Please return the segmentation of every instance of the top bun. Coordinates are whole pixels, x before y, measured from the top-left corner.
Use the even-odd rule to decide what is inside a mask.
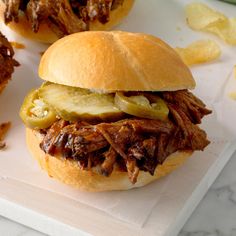
[[[24,14],[20,14],[19,17],[19,22],[15,22],[13,21],[7,24],[12,30],[24,37],[32,40],[44,43],[52,43],[58,40],[58,36],[53,32],[47,24],[42,22],[40,26],[39,30],[36,34],[32,31],[32,27],[31,25]],[[110,12],[110,18],[108,22],[104,24],[101,23],[97,20],[92,22],[91,21],[89,26],[91,31],[96,30],[108,30],[117,25],[121,22],[123,18],[127,16],[132,7],[134,3],[134,0],[125,0],[122,5],[121,5],[115,9]],[[6,7],[4,2],[0,0],[0,20],[4,22],[4,12]]]
[[[69,35],[59,40],[48,48],[42,58],[39,67],[39,76],[44,80],[56,83],[70,86],[96,90],[101,92],[118,91],[173,91],[183,89],[193,89],[195,86],[195,82],[190,71],[175,51],[169,46],[161,40],[153,36],[140,33],[132,33],[116,31],[109,32],[95,31],[90,31]]]

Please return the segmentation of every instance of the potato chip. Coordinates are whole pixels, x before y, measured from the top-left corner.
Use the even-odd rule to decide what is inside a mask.
[[[236,92],[231,92],[230,94],[229,92],[229,97],[234,100],[236,100]]]
[[[213,10],[206,5],[201,3],[193,3],[186,6],[186,13],[187,21],[190,27],[196,30],[203,30],[209,27],[216,25],[223,24],[226,22],[227,22],[227,18],[222,14],[219,12]]]
[[[177,52],[185,63],[185,64],[190,65],[203,63],[211,61],[216,59],[220,57],[221,53],[220,47],[219,47],[217,43],[212,40],[199,40],[189,45],[185,48],[183,48],[177,47],[176,50]]]
[[[200,30],[213,33],[222,38],[225,42],[229,44],[236,45],[236,18],[232,18],[230,19],[225,16],[221,13],[214,10],[210,8],[206,5],[201,3],[193,3],[186,6],[186,19],[188,24],[192,29],[196,30]]]
[[[236,45],[236,18],[232,18],[228,20],[227,24],[226,24],[223,26],[217,25],[219,26],[210,27],[206,30],[217,35],[221,38],[227,43],[232,45]]]

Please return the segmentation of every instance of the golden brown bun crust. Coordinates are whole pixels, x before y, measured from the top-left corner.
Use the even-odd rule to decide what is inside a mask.
[[[54,157],[50,155],[46,154],[40,149],[39,144],[42,140],[41,134],[37,131],[26,128],[26,139],[28,147],[33,157],[37,159],[42,169],[46,170],[49,176],[54,178],[64,183],[72,186],[84,191],[97,192],[101,191],[122,190],[126,190],[143,186],[170,173],[175,169],[183,164],[187,158],[191,156],[192,152],[177,152],[169,156],[163,165],[159,165],[156,170],[154,176],[152,176],[147,172],[140,171],[137,183],[133,185],[130,181],[126,172],[113,171],[112,175],[109,177],[105,177],[94,172],[90,171],[81,170],[78,165],[77,161],[66,160],[59,157]]]
[[[24,14],[22,14],[19,18],[19,23],[11,22],[8,25],[12,30],[26,38],[36,41],[44,43],[52,43],[59,39],[58,38],[56,34],[52,32],[50,28],[45,23],[40,25],[40,30],[36,33],[35,33],[31,30],[31,26],[27,20]],[[90,30],[108,30],[115,26],[119,24],[123,18],[127,16],[132,7],[134,3],[134,0],[125,0],[123,4],[123,5],[112,11],[111,10],[110,19],[109,23],[103,24],[97,21],[91,23],[90,26]],[[0,18],[3,22],[4,20],[4,15],[5,5],[2,0],[1,2],[0,0]]]
[[[184,89],[191,89],[195,87],[195,82],[189,69],[174,50],[161,40],[153,36],[140,33],[133,33],[117,31],[112,31],[108,32],[102,31],[91,31],[70,35],[59,40],[55,43],[44,53],[39,66],[39,76],[44,80],[66,85],[97,90],[101,90],[105,92],[121,90],[122,91],[170,91]]]

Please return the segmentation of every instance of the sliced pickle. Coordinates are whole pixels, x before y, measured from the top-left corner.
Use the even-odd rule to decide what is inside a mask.
[[[149,99],[143,95],[133,96],[128,97],[124,95],[125,94],[121,92],[117,92],[115,96],[115,104],[124,112],[131,115],[143,118],[154,119],[164,120],[167,119],[169,111],[168,107],[162,99],[156,95],[151,95],[152,99],[152,103],[150,103]]]
[[[40,99],[39,98],[38,94],[38,90],[32,90],[25,98],[20,110],[20,116],[23,121],[27,127],[37,129],[42,129],[47,128],[50,126],[57,120],[55,112],[50,108]]]
[[[104,120],[113,120],[118,119],[124,114],[114,103],[114,94],[101,94],[93,93],[89,90],[56,84],[50,84],[44,86],[39,89],[39,95],[48,106],[52,107],[60,117],[66,120],[72,121],[81,120],[97,120],[95,119]]]

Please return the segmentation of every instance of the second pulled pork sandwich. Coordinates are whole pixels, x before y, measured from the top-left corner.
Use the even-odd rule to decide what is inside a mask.
[[[203,102],[188,90],[195,88],[195,83],[190,71],[174,50],[161,40],[153,36],[139,33],[117,32],[84,32],[71,35],[59,40],[44,53],[39,66],[39,76],[46,81],[41,87],[30,92],[23,103],[20,114],[27,127],[27,142],[29,150],[38,161],[42,168],[46,170],[50,176],[75,187],[88,191],[124,190],[143,186],[169,173],[178,167],[196,150],[203,150],[209,143],[205,133],[198,125],[203,117],[212,112],[205,107]]]
[[[129,12],[135,0],[0,0],[0,15],[3,21],[12,29],[23,36],[34,40],[46,43],[51,43],[62,37],[73,33],[90,30],[108,30],[119,23]]]
[[[12,74],[14,71],[14,67],[21,65],[14,59],[14,51],[12,46],[5,36],[0,32],[0,94],[6,86],[8,82],[11,78]]]

